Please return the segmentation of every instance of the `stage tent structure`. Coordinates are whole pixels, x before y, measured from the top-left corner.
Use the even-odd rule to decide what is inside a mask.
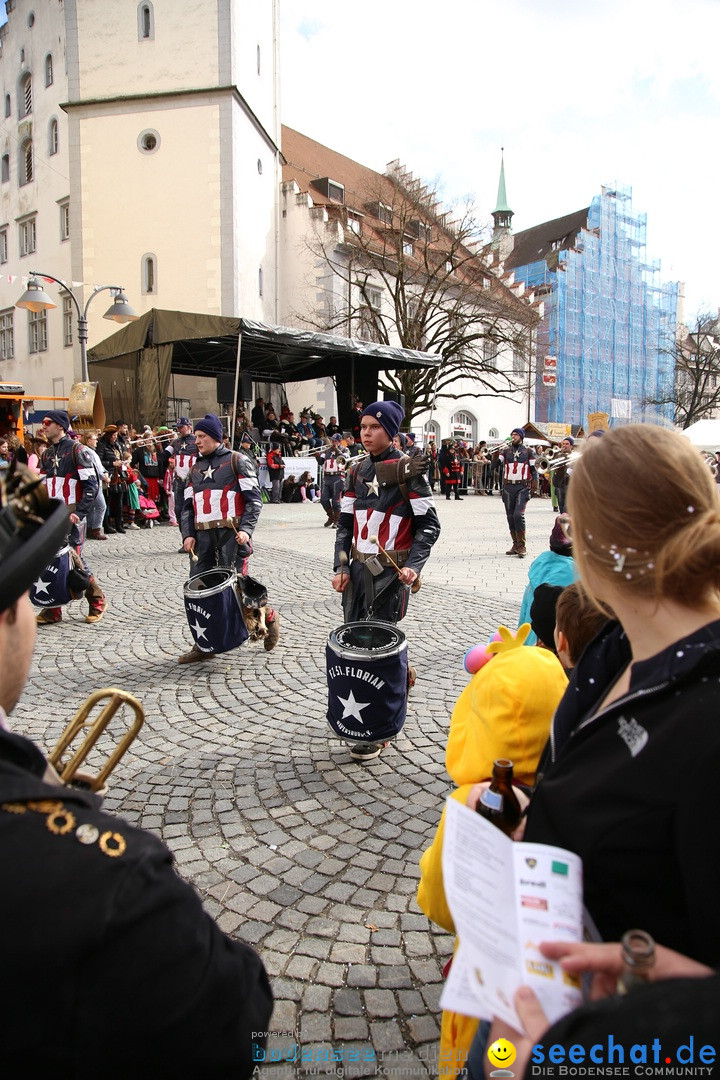
[[[713,419],[709,418],[699,420],[681,432],[699,449],[714,452],[720,448],[720,419]]]
[[[376,400],[379,371],[439,367],[442,358],[435,354],[383,345],[363,340],[342,338],[314,331],[266,325],[244,319],[194,313],[152,309],[88,351],[90,380],[99,383],[110,415],[140,419],[154,426],[164,422],[171,374],[199,377],[234,376],[235,401],[238,397],[242,374],[255,381],[279,384],[330,377],[335,379],[341,416],[348,413],[356,396],[365,402]]]

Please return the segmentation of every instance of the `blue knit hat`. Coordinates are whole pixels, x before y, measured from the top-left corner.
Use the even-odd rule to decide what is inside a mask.
[[[204,418],[196,422],[194,426],[194,430],[203,432],[208,435],[219,443],[223,442],[223,430],[222,425],[217,415],[213,414],[206,414]]]
[[[45,413],[45,418],[59,425],[66,431],[70,429],[70,422],[68,413],[65,411],[56,410],[58,411],[49,411]]]
[[[360,417],[369,416],[377,420],[385,430],[391,439],[397,434],[405,414],[404,409],[396,402],[390,400],[375,402],[367,406],[362,413]]]
[[[523,428],[517,427],[512,429],[511,435],[516,434],[520,436],[523,441],[525,437],[525,432]]]

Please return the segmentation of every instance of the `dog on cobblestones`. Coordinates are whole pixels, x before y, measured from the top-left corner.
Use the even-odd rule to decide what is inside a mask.
[[[267,637],[268,631],[266,622],[268,597],[266,587],[248,575],[238,578],[237,588],[243,615],[250,641],[260,641]]]

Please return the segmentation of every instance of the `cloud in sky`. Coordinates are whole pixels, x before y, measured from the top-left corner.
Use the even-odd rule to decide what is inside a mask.
[[[662,260],[662,275],[686,282],[687,314],[720,306],[720,284],[714,264],[720,229],[716,212],[715,137],[720,109],[720,69],[713,44],[720,38],[720,4],[713,0],[609,0],[602,6],[582,0],[396,0],[346,0],[333,6],[319,0],[281,0],[281,77],[283,122],[380,172],[396,156],[418,177],[441,180],[443,197],[449,202],[471,193],[482,215],[488,217],[495,204],[501,145],[505,147],[508,197],[517,231],[586,206],[604,183],[632,185],[634,208],[648,214],[648,255]]]

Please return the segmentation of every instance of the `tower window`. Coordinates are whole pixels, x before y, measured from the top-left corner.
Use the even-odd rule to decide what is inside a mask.
[[[258,293],[259,297],[263,297],[263,271],[261,266],[258,270]]]
[[[160,137],[158,132],[153,129],[148,129],[140,133],[137,142],[138,148],[142,153],[151,154],[157,151],[160,145]]]
[[[25,220],[19,224],[19,253],[21,257],[35,253],[36,249],[36,218],[34,216]]]
[[[59,132],[57,119],[53,117],[50,121],[48,132],[48,150],[50,156],[58,153],[59,143]]]
[[[21,145],[20,160],[20,171],[19,182],[22,185],[32,182],[34,176],[33,149],[31,140],[27,140]]]
[[[54,80],[53,69],[53,61],[52,54],[47,54],[45,61],[45,84],[47,88],[52,85]]]
[[[66,201],[60,204],[60,236],[61,242],[70,239],[70,217],[69,202]]]
[[[32,78],[29,73],[24,79],[21,85],[21,100],[23,111],[22,116],[31,115],[33,106],[32,93]]]
[[[5,116],[6,118],[11,116],[11,98],[10,94],[6,94],[5,99]]]
[[[1,170],[1,177],[2,183],[8,182],[10,177],[10,165],[9,154],[2,155]]]
[[[152,3],[141,3],[138,8],[138,34],[139,40],[153,40],[155,35],[154,32],[154,12]]]
[[[157,261],[156,256],[152,253],[148,253],[143,256],[142,263],[142,275],[141,292],[148,294],[153,294],[157,292]]]

